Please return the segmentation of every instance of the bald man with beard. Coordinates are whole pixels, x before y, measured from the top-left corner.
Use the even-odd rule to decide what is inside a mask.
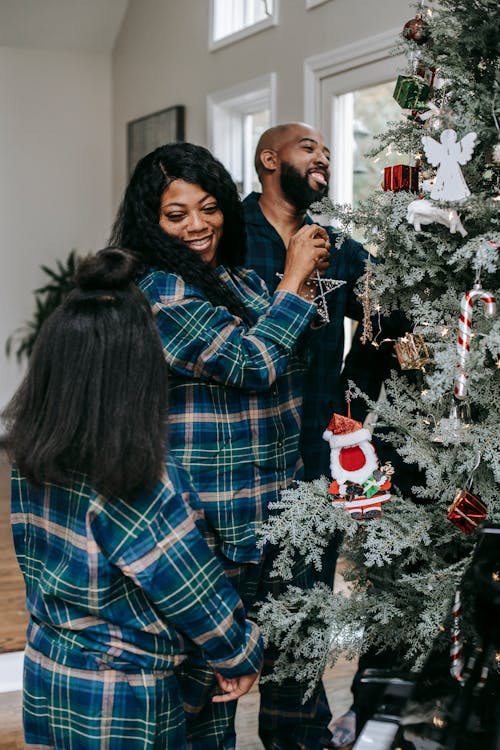
[[[328,194],[330,174],[330,153],[321,134],[309,125],[302,123],[289,123],[271,128],[263,133],[256,148],[255,166],[262,188],[262,193],[252,193],[243,201],[247,244],[246,266],[255,270],[264,280],[271,294],[275,291],[284,268],[287,247],[292,237],[314,223],[307,213],[308,207]],[[330,322],[322,325],[320,321],[308,330],[302,346],[305,368],[301,440],[301,452],[304,463],[304,480],[314,480],[322,475],[329,476],[329,448],[322,436],[332,412],[346,413],[346,404],[340,378],[344,346],[344,316],[359,320],[362,316],[362,309],[354,293],[354,285],[364,270],[368,254],[359,243],[346,239],[338,249],[335,244],[336,234],[331,227],[324,227],[330,241],[330,263],[324,277],[345,280],[345,284],[327,295]],[[259,734],[267,750],[317,750],[330,746],[331,735],[328,726],[331,716],[322,683],[306,704],[302,704],[302,696],[308,686],[265,683],[260,686],[262,695]],[[321,575],[311,571],[310,586],[318,579],[332,586],[341,536],[337,535],[325,552]],[[265,670],[271,670],[272,661],[265,660]]]
[[[330,176],[330,154],[321,133],[303,122],[275,126],[265,131],[258,142],[255,158],[255,167],[262,186],[262,193],[252,193],[243,201],[247,244],[246,265],[256,271],[264,280],[272,295],[279,281],[277,274],[283,271],[287,247],[290,240],[301,228],[314,223],[306,213],[309,206],[327,195]],[[312,480],[322,475],[329,476],[329,449],[322,435],[332,411],[346,413],[345,396],[340,384],[344,345],[344,317],[361,320],[362,310],[354,292],[354,285],[364,271],[368,254],[360,244],[352,240],[345,240],[340,247],[336,247],[337,233],[330,227],[325,227],[330,239],[330,264],[324,277],[345,280],[345,284],[327,295],[330,323],[310,329],[306,343],[307,369],[304,386],[303,423],[301,438],[301,451],[305,467],[304,479]]]

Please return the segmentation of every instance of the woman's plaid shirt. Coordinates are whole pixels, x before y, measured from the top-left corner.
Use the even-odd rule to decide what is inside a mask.
[[[166,474],[151,492],[143,492],[131,503],[117,497],[109,500],[95,492],[82,475],[74,475],[71,485],[66,487],[49,484],[37,488],[26,481],[14,467],[12,478],[12,526],[16,553],[26,586],[27,608],[31,615],[28,636],[29,643],[38,651],[65,666],[86,669],[116,668],[122,671],[157,670],[170,669],[200,647],[209,663],[220,673],[232,677],[257,671],[261,662],[262,646],[257,627],[246,619],[242,604],[203,537],[204,525],[201,503],[193,491],[186,472],[169,457],[166,461]]]
[[[219,266],[217,272],[255,318],[255,323],[248,328],[224,307],[212,305],[200,290],[185,283],[179,275],[160,271],[149,272],[140,282],[140,287],[151,302],[170,371],[169,438],[170,449],[189,472],[202,501],[208,522],[216,532],[221,552],[231,560],[239,562],[258,561],[260,554],[256,546],[256,528],[267,515],[268,504],[295,478],[302,465],[298,448],[304,364],[293,351],[298,339],[315,315],[315,306],[289,292],[277,292],[270,298],[264,283],[255,272],[239,268],[231,271]]]

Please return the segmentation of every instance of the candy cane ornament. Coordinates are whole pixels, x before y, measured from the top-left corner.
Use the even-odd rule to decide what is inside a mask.
[[[460,313],[458,337],[457,342],[457,350],[459,357],[457,364],[457,372],[454,381],[454,393],[456,398],[461,400],[466,398],[468,383],[468,376],[466,367],[469,356],[472,336],[472,316],[473,306],[476,300],[480,299],[483,303],[485,307],[485,316],[492,319],[496,313],[496,301],[494,296],[489,292],[482,289],[480,283],[475,283],[472,290],[468,290],[462,298],[460,308]]]
[[[450,650],[451,662],[450,670],[452,677],[460,682],[462,681],[463,663],[462,644],[460,632],[461,600],[459,589],[455,593],[454,603],[452,612],[453,620],[451,635],[451,646]]]

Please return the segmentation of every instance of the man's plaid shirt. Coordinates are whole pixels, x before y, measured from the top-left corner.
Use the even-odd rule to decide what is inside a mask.
[[[335,244],[336,236],[332,227],[325,227],[331,237],[330,264],[325,276],[346,281],[343,285],[327,295],[330,322],[322,327],[309,329],[305,340],[308,362],[304,385],[303,419],[301,441],[301,453],[304,460],[306,479],[313,479],[323,475],[330,476],[329,459],[329,447],[321,437],[334,410],[345,414],[345,398],[340,383],[344,345],[344,316],[359,320],[362,315],[362,310],[354,292],[355,283],[364,272],[368,254],[359,243],[352,240],[345,240],[339,249]],[[247,246],[246,265],[254,270],[263,278],[271,293],[279,282],[278,273],[282,273],[285,265],[286,249],[281,237],[263,215],[258,202],[260,194],[252,193],[243,201]],[[364,382],[364,374],[352,371],[349,376],[362,387]],[[304,222],[311,225],[312,221],[307,215]]]
[[[31,615],[27,640],[35,650],[68,667],[96,670],[110,668],[132,672],[171,669],[199,646],[210,664],[219,672],[231,677],[256,671],[260,665],[262,646],[256,625],[245,619],[244,608],[203,536],[204,526],[200,501],[193,490],[186,472],[168,456],[164,478],[149,492],[142,492],[132,503],[116,497],[109,500],[95,492],[82,475],[74,475],[70,487],[49,484],[38,488],[27,482],[14,467],[12,477],[12,526],[16,553],[26,586],[27,608]]]
[[[298,339],[315,315],[315,306],[289,292],[276,292],[271,299],[263,282],[252,270],[218,268],[217,272],[256,319],[250,329],[224,307],[213,306],[199,289],[186,284],[179,275],[160,271],[149,272],[138,284],[152,305],[170,372],[169,445],[172,452],[189,472],[202,501],[208,521],[218,536],[218,545],[225,556],[236,562],[258,561],[260,554],[256,546],[255,528],[266,517],[269,502],[277,499],[279,491],[295,478],[301,466],[298,448],[302,394],[303,363],[293,352]]]

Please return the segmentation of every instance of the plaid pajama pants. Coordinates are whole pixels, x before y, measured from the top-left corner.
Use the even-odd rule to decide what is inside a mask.
[[[67,667],[53,661],[28,645],[25,654],[24,671],[23,716],[26,750],[166,750],[186,750],[184,712],[175,675],[172,671],[127,673],[112,669],[90,670]]]
[[[34,650],[28,644],[25,656],[23,714],[26,750],[234,750],[236,741],[234,725],[236,702],[212,703],[211,698],[218,690],[212,669],[201,660],[190,657],[173,671],[128,673],[110,669],[95,671],[63,666]],[[259,734],[266,750],[321,750],[331,735],[327,728],[331,717],[323,685],[318,685],[311,698],[303,705],[302,700],[306,688],[292,679],[279,683],[266,683],[259,686],[261,695]],[[223,561],[227,576],[238,592],[247,610],[251,611],[253,603],[263,599],[272,591],[275,596],[289,584],[269,576],[273,556],[268,554],[261,565],[249,564],[238,565],[227,560]],[[309,588],[314,582],[314,572],[299,561],[294,570],[293,584]],[[263,675],[272,672],[276,655],[269,647],[265,653]]]
[[[269,682],[259,685],[260,694],[259,735],[266,750],[322,750],[331,736],[328,726],[332,718],[323,684],[318,685],[310,698],[303,704],[303,697],[308,687],[290,679],[279,683]],[[211,698],[218,691],[212,670],[200,661],[195,663],[188,658],[176,670],[183,698],[187,724],[188,750],[234,750],[236,742],[234,724],[237,703],[212,704]],[[295,564],[292,581],[284,581],[270,576],[273,560],[273,551],[266,553],[261,564],[236,564],[226,559],[222,560],[227,576],[238,592],[248,612],[251,613],[253,604],[266,598],[268,593],[279,594],[291,583],[302,588],[310,588],[315,582],[314,570],[300,560]],[[277,655],[276,650],[268,647],[264,652],[263,675],[272,673]]]

